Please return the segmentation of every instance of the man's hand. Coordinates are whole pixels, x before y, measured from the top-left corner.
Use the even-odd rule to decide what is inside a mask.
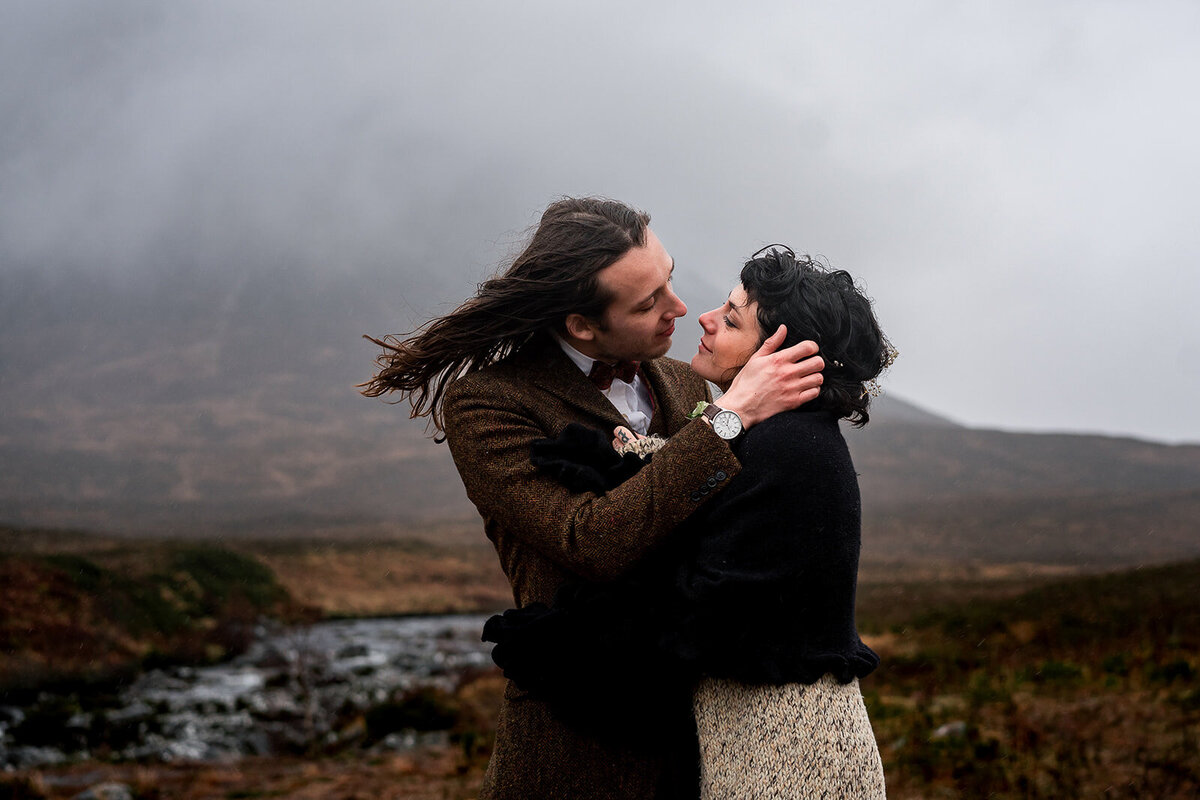
[[[620,451],[622,447],[645,437],[632,431],[628,427],[620,426],[613,430],[614,437],[612,444],[614,449]]]
[[[823,359],[817,355],[818,347],[813,341],[804,341],[780,351],[775,352],[786,336],[786,327],[781,325],[775,333],[767,338],[737,375],[729,389],[717,402],[720,407],[736,412],[741,417],[744,427],[748,428],[780,412],[793,409],[813,400],[818,396],[823,377],[821,373],[825,365]]]

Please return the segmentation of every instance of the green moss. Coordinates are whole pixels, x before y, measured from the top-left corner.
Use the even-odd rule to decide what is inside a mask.
[[[25,611],[34,618],[16,620],[0,608],[0,644],[13,659],[35,657],[57,667],[33,676],[17,669],[7,675],[7,688],[86,678],[103,680],[105,676],[137,666],[137,653],[145,654],[148,663],[203,663],[241,651],[250,641],[253,620],[259,616],[287,613],[292,601],[269,568],[252,558],[218,546],[165,546],[141,551],[132,558],[115,557],[102,564],[81,555],[0,555],[0,567],[29,578],[22,583],[28,595],[16,607],[45,610],[57,634],[40,636],[36,611]]]
[[[140,637],[155,633],[171,635],[185,628],[192,618],[187,609],[178,608],[164,597],[158,581],[133,578],[104,568],[83,557],[72,555],[53,555],[44,557],[45,562],[61,572],[71,582],[80,594],[90,597],[96,605],[98,612],[135,636]]]
[[[171,559],[168,580],[177,591],[185,595],[191,587],[198,587],[201,593],[197,600],[209,613],[214,612],[234,599],[244,599],[255,609],[266,610],[286,599],[286,592],[278,583],[273,572],[267,567],[253,558],[222,548],[210,546],[191,546],[176,550]]]

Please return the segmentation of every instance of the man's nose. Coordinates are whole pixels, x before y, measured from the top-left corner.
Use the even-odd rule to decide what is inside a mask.
[[[673,302],[672,315],[674,317],[681,317],[686,315],[687,311],[687,307],[678,295],[672,291],[669,296]]]

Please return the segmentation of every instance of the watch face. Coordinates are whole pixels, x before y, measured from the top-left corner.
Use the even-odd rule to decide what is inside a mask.
[[[727,440],[732,439],[739,435],[742,431],[742,424],[740,418],[736,413],[726,410],[722,410],[716,414],[712,420],[714,432],[720,437]]]

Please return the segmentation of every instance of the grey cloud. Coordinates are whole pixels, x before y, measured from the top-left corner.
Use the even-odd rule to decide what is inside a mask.
[[[1166,1],[1138,5],[1082,3],[830,8],[803,3],[603,5],[461,3],[9,3],[0,17],[0,271],[61,268],[137,281],[174,270],[355,280],[414,320],[460,298],[503,257],[545,203],[559,194],[603,193],[646,207],[678,263],[694,314],[724,294],[740,259],[764,242],[785,240],[861,275],[904,354],[888,384],[907,397],[965,422],[1019,428],[1104,430],[1200,440],[1200,372],[1179,369],[1200,346],[1188,302],[1199,290],[1196,184],[1200,178],[1200,110],[1190,99],[1200,66],[1193,43],[1200,9]],[[1144,410],[1145,387],[1167,376],[1182,403],[1168,416]]]

